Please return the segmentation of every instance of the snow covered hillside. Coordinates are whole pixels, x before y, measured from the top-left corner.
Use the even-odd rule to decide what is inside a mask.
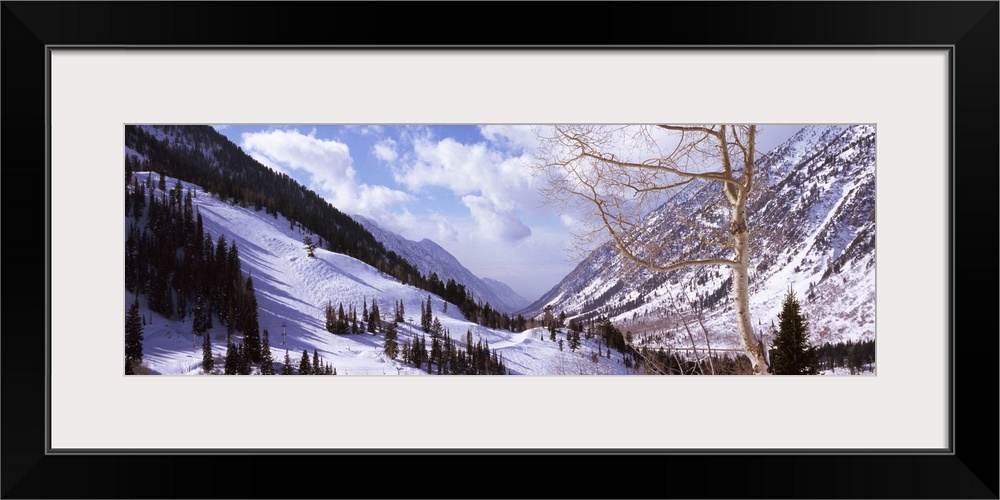
[[[775,324],[787,289],[795,290],[810,326],[812,343],[871,340],[875,338],[875,127],[866,125],[848,126],[808,126],[758,161],[755,185],[759,195],[748,204],[748,224],[751,236],[750,291],[752,321],[767,346],[770,341],[772,320]],[[537,317],[547,304],[574,317],[610,316],[622,331],[632,331],[640,345],[682,348],[690,346],[689,329],[699,347],[739,348],[734,320],[729,269],[720,266],[683,269],[669,273],[654,273],[626,261],[611,245],[599,247],[560,283],[525,310],[525,317]],[[686,237],[684,225],[666,223],[672,210],[700,220],[721,220],[717,210],[703,208],[718,194],[718,186],[691,184],[685,193],[651,213],[643,223],[666,241],[676,242]],[[670,247],[671,257],[705,254],[698,241]],[[713,257],[728,256],[721,251]]]
[[[434,242],[426,238],[418,242],[408,240],[397,234],[383,228],[374,221],[359,215],[351,216],[360,223],[388,249],[395,252],[414,265],[424,274],[436,273],[441,281],[452,279],[464,285],[473,295],[477,301],[490,304],[493,308],[506,313],[516,313],[529,304],[528,300],[520,296],[505,284],[496,280],[478,277],[466,268],[451,254]]]
[[[279,372],[287,350],[292,366],[297,367],[304,350],[336,368],[338,375],[374,375],[427,374],[424,369],[389,358],[383,352],[384,334],[335,335],[326,331],[324,311],[327,304],[362,307],[377,302],[384,320],[391,320],[394,302],[402,300],[405,309],[404,322],[399,325],[399,346],[423,334],[420,327],[421,304],[427,302],[428,292],[402,283],[354,258],[317,248],[314,258],[309,257],[302,240],[309,234],[283,217],[226,202],[181,179],[183,191],[192,190],[194,206],[203,219],[205,232],[215,239],[221,235],[238,246],[242,273],[252,276],[258,305],[260,328],[268,330],[275,370]],[[628,372],[618,351],[593,361],[591,353],[599,349],[596,341],[587,340],[575,353],[550,340],[546,329],[537,328],[515,333],[482,327],[466,319],[453,304],[446,308],[440,298],[431,296],[433,314],[448,332],[459,349],[466,348],[466,332],[471,330],[474,342],[483,341],[502,355],[504,363],[511,374],[623,374]],[[202,337],[192,333],[192,318],[168,320],[151,310],[145,293],[138,298],[144,323],[143,360],[149,373],[179,375],[202,374]],[[220,372],[226,348],[226,328],[216,320],[210,331],[216,362],[215,372]],[[135,172],[140,184],[152,175],[153,186],[159,184],[159,173]],[[133,293],[125,292],[125,308],[136,300]],[[178,179],[166,178],[166,185],[174,187]],[[237,333],[234,340],[240,343],[241,335]],[[125,218],[126,231],[131,219]]]

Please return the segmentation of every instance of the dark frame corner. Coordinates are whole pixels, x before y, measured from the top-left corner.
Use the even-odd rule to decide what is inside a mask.
[[[45,275],[29,283],[7,278],[17,292],[6,294],[2,359],[2,494],[4,498],[67,497],[266,497],[359,496],[405,497],[429,490],[410,488],[405,479],[419,462],[422,482],[442,458],[459,458],[455,468],[486,457],[456,457],[448,454],[339,456],[290,455],[257,462],[255,455],[149,454],[84,456],[46,453],[46,359],[48,326],[49,246],[47,183],[48,55],[51,47],[160,46],[244,46],[447,45],[475,46],[511,43],[512,25],[525,35],[515,43],[531,46],[568,43],[605,47],[610,43],[639,47],[692,46],[887,47],[932,46],[951,47],[952,95],[951,301],[953,361],[953,448],[949,453],[901,454],[616,455],[502,456],[496,462],[524,470],[537,469],[546,489],[531,489],[522,481],[488,477],[461,479],[460,469],[448,469],[457,484],[480,480],[490,496],[666,497],[801,498],[825,497],[998,498],[997,391],[982,386],[997,382],[998,320],[990,311],[978,316],[969,303],[997,303],[996,260],[968,258],[998,226],[998,60],[1000,2],[804,2],[666,3],[673,23],[639,13],[649,5],[597,4],[552,18],[527,4],[507,4],[493,11],[491,22],[452,26],[438,12],[465,7],[447,5],[355,3],[185,2],[2,2],[3,136],[2,162],[9,190],[4,206],[9,237],[3,248],[4,259]],[[293,471],[308,461],[322,460],[335,477],[378,477],[389,466],[395,479],[379,481],[375,491],[368,481],[353,479],[335,487],[307,477],[284,485],[236,480],[250,468],[279,466]],[[639,466],[660,468],[679,480],[655,478],[637,483],[632,476]],[[430,490],[434,496],[478,496],[465,488],[449,493]],[[563,467],[578,469],[578,480],[566,482]],[[596,9],[605,26],[629,26],[621,30],[594,26]]]

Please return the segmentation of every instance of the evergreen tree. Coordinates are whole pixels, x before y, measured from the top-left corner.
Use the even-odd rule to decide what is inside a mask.
[[[373,297],[371,316],[368,320],[369,322],[369,332],[373,334],[382,331],[381,316],[380,311],[376,300]]]
[[[337,325],[336,316],[332,305],[329,301],[325,309],[325,326],[328,332],[333,333],[337,333]]]
[[[143,319],[139,313],[138,297],[137,296],[135,302],[130,306],[126,317],[125,330],[125,355],[127,364],[138,364],[142,362],[143,356]]]
[[[313,358],[312,369],[311,374],[316,375],[321,375],[322,371],[320,362],[318,354],[318,350],[314,349]]]
[[[210,373],[214,367],[214,360],[210,336],[210,332],[205,332],[203,340],[203,369],[205,373]]]
[[[340,302],[338,307],[337,318],[337,322],[336,333],[343,335],[349,333],[349,326],[348,319],[345,313],[342,302]]]
[[[238,349],[239,359],[239,375],[250,375],[252,372],[252,366],[249,349],[241,343]]]
[[[377,330],[377,326],[380,322],[380,318],[378,314],[378,309],[377,304],[373,298],[372,308],[371,313],[364,315],[364,320],[367,321],[367,329],[368,333],[376,334]]]
[[[287,352],[287,348],[284,359],[284,364],[280,373],[282,375],[292,375],[293,373],[292,365],[288,351]]]
[[[384,353],[391,359],[395,359],[399,353],[397,330],[397,326],[395,322],[389,322],[386,326],[384,345]]]
[[[432,325],[432,307],[431,296],[428,294],[426,306],[424,308],[424,313],[422,321],[422,325],[425,332],[429,333]]]
[[[307,256],[311,258],[315,258],[315,251],[317,247],[317,244],[313,242],[311,236],[306,235],[303,240],[304,247],[307,251]]]
[[[205,298],[199,295],[194,307],[194,320],[192,320],[192,329],[197,333],[201,333],[206,331],[210,328],[212,328],[212,312],[205,303]]]
[[[233,375],[237,373],[236,361],[235,356],[235,349],[231,339],[227,339],[227,348],[225,357],[223,373],[226,375]]]
[[[425,304],[421,300],[421,317],[420,321],[421,327],[424,332],[429,332],[430,324],[428,318]]]
[[[261,353],[258,318],[257,303],[253,283],[252,276],[247,278],[245,289],[245,302],[242,316],[243,328],[245,335],[246,349],[250,362],[257,363],[261,362]]]
[[[808,341],[808,326],[800,312],[800,307],[793,291],[789,290],[783,304],[783,309],[779,316],[779,328],[775,336],[770,353],[771,373],[778,374],[809,375],[818,373],[818,354],[816,348],[810,345]]]
[[[308,351],[304,349],[301,356],[300,360],[299,371],[299,375],[311,375],[311,365],[309,356]]]
[[[267,329],[263,329],[263,337],[261,351],[261,375],[274,375],[272,354],[269,343],[269,334]]]
[[[580,331],[573,330],[571,329],[568,333],[568,346],[573,352],[581,346]]]

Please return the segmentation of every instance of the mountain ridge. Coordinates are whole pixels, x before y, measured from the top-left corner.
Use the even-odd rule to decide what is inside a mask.
[[[784,292],[790,287],[799,295],[814,331],[813,343],[874,339],[874,237],[875,182],[874,125],[836,126],[807,126],[758,160],[758,195],[748,203],[748,224],[751,230],[751,307],[759,336],[767,337],[771,320],[776,318]],[[609,242],[597,248],[554,287],[520,313],[528,317],[538,317],[547,304],[574,317],[610,316],[613,320],[662,345],[675,346],[688,342],[684,324],[695,325],[694,319],[701,313],[713,345],[737,346],[733,332],[729,271],[722,267],[688,268],[668,273],[654,273],[623,258]],[[719,217],[704,207],[717,188],[710,185],[687,191],[657,208],[643,220],[644,227],[654,227],[664,242],[672,241],[669,254],[685,257],[701,251],[696,244],[679,245],[672,242],[685,236],[679,226],[667,225],[668,213],[675,210],[708,220]],[[723,251],[699,255],[727,257]]]
[[[515,313],[528,305],[529,301],[520,296],[499,280],[489,280],[479,277],[466,268],[456,257],[431,239],[424,238],[417,242],[405,238],[398,234],[386,229],[372,219],[352,213],[352,217],[360,223],[388,249],[395,252],[412,264],[423,274],[428,275],[435,273],[442,282],[452,279],[464,285],[467,291],[472,292],[475,299],[490,304],[493,308],[506,313]]]

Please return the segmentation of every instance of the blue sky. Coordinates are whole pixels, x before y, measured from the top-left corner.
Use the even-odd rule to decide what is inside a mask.
[[[449,251],[476,275],[503,281],[525,298],[533,301],[557,283],[577,265],[572,251],[573,231],[581,217],[557,206],[546,205],[539,191],[543,180],[533,175],[529,167],[536,145],[531,126],[505,125],[416,125],[215,125],[216,129],[264,165],[285,173],[330,201],[332,205],[349,214],[359,214],[375,220],[382,226],[412,240],[431,239]],[[802,126],[766,126],[758,139],[758,150],[767,151],[785,140]]]

